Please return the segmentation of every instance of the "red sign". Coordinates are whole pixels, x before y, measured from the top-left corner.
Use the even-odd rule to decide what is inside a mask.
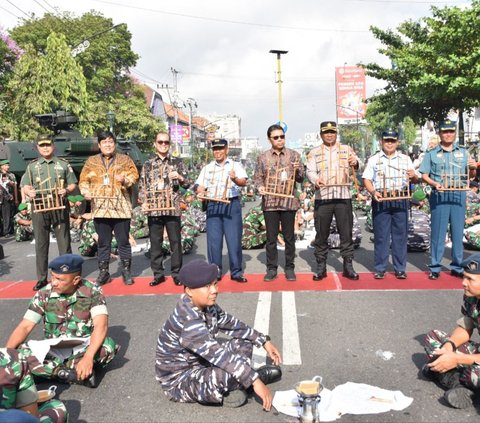
[[[186,141],[190,140],[190,128],[187,126],[183,126],[183,140]]]
[[[350,124],[360,122],[364,119],[366,111],[366,93],[365,72],[363,68],[354,66],[346,66],[342,67],[337,67],[335,71],[336,81],[336,98],[337,124]]]

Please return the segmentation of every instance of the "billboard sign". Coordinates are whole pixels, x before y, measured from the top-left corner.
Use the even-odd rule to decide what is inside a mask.
[[[171,125],[170,126],[170,137],[172,141],[180,144],[183,142],[184,130],[182,125],[176,124],[178,125],[173,124]]]
[[[335,71],[336,89],[336,111],[338,124],[355,124],[364,122],[366,107],[365,101],[366,97],[366,93],[365,72],[363,68],[354,66],[344,66],[342,67],[336,67]]]

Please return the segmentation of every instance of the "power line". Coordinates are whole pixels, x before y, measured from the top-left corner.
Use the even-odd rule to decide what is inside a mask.
[[[48,13],[50,13],[48,9],[37,0],[32,0],[44,10]]]
[[[7,9],[3,8],[5,7],[0,6],[0,10],[1,9],[10,14],[18,19],[20,19],[20,17],[16,15],[12,12]]]
[[[17,9],[29,18],[31,18],[31,14],[30,16],[29,14],[25,12],[9,0],[6,0],[6,1]]]
[[[338,28],[334,29],[306,27],[287,26],[266,24],[232,20],[195,15],[174,12],[137,6],[128,5],[106,0],[92,0],[96,2],[138,10],[168,15],[213,22],[252,26],[262,28],[279,29],[283,29],[299,31],[322,32],[331,32],[354,33],[363,33],[370,32],[367,30],[357,30]]]
[[[55,14],[58,14],[57,8],[54,7],[49,4],[46,0],[42,0],[43,2],[53,10]]]

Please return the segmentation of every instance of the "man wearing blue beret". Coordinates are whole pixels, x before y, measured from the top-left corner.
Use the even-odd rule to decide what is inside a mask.
[[[439,278],[445,246],[445,241],[448,228],[450,228],[450,232],[452,244],[450,269],[453,276],[462,277],[464,272],[460,265],[463,259],[463,236],[466,206],[466,193],[468,181],[468,171],[476,171],[476,162],[469,155],[465,148],[455,143],[456,137],[456,121],[446,120],[439,123],[439,130],[440,144],[426,152],[419,171],[422,175],[422,180],[433,188],[430,196],[431,222],[431,258],[429,279],[435,280]]]
[[[28,309],[19,325],[14,329],[7,342],[7,348],[17,348],[27,358],[33,375],[48,378],[57,378],[63,381],[82,383],[90,387],[97,387],[96,372],[100,366],[105,367],[114,357],[119,347],[111,338],[107,337],[108,323],[108,314],[105,298],[101,288],[81,276],[83,258],[75,254],[64,254],[48,263],[51,270],[51,283],[39,290],[30,302]],[[35,348],[35,343],[25,341],[34,328],[43,318],[45,339],[61,339],[60,343],[52,347],[46,356],[42,357],[40,351]]]
[[[427,379],[435,381],[445,390],[444,398],[448,404],[455,408],[466,408],[471,406],[474,394],[479,392],[480,386],[480,343],[472,341],[473,330],[477,330],[480,334],[480,253],[471,256],[462,263],[464,296],[461,310],[462,316],[457,322],[455,329],[448,335],[444,332],[439,330],[433,330],[426,335],[424,344],[429,361],[422,369],[422,373]]]
[[[206,404],[222,404],[227,407],[241,407],[247,400],[247,390],[253,390],[259,396],[266,411],[271,410],[272,394],[266,384],[274,382],[281,378],[281,355],[268,336],[262,334],[225,311],[216,304],[218,292],[217,279],[218,266],[199,260],[193,260],[181,269],[178,277],[186,289],[175,309],[161,329],[156,348],[156,377],[170,400],[180,402],[196,402]],[[256,370],[251,367],[253,346],[264,347],[274,365],[265,365]],[[217,339],[220,331],[232,338],[224,342]]]

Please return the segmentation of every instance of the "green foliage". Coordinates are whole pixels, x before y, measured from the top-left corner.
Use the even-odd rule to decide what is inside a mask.
[[[415,142],[417,133],[416,131],[416,127],[415,123],[412,118],[408,117],[405,117],[403,121],[403,134],[405,142],[407,145],[411,145]]]
[[[441,119],[452,109],[464,110],[480,105],[480,30],[480,0],[472,0],[471,6],[466,8],[455,7],[431,8],[432,16],[423,18],[418,21],[407,21],[400,24],[395,32],[391,30],[382,30],[376,27],[371,27],[372,34],[385,46],[378,51],[390,59],[392,68],[383,68],[374,62],[365,65],[367,75],[386,81],[387,84],[382,92],[372,97],[378,105],[376,110],[388,113],[394,123],[402,122],[405,117],[410,116],[417,124],[429,119],[437,121]]]
[[[70,111],[83,120],[88,112],[88,98],[86,90],[86,83],[81,69],[69,53],[69,49],[62,34],[51,33],[48,37],[44,54],[37,53],[31,46],[27,46],[24,54],[18,62],[15,68],[15,74],[10,80],[7,86],[7,95],[9,99],[9,116],[6,125],[11,136],[18,139],[33,139],[41,129],[34,117],[35,114],[49,113],[61,109]],[[92,129],[86,123],[81,129],[86,133]]]

